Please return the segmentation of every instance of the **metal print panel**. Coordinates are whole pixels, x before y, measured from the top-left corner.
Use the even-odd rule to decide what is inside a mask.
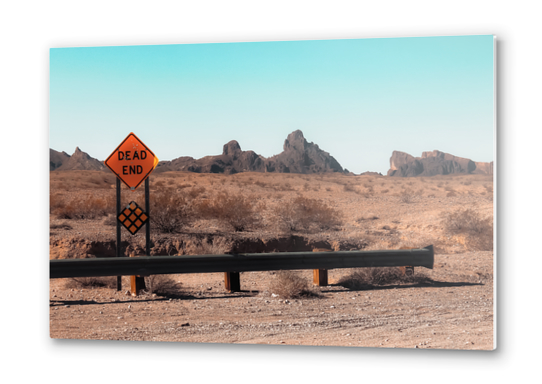
[[[57,339],[86,339],[430,349],[488,350],[495,349],[495,226],[494,222],[495,124],[495,40],[493,35],[429,37],[63,48],[50,49],[50,337]],[[130,133],[138,135],[160,160],[145,182],[145,188],[133,189],[121,182],[103,162]],[[118,219],[131,204],[145,214],[145,220],[131,233]],[[135,147],[122,149],[122,169],[137,171],[142,156]]]

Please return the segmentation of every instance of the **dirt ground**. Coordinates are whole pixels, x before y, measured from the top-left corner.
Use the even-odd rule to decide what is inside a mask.
[[[435,269],[416,268],[415,275],[422,274],[429,278],[419,283],[391,284],[358,290],[346,288],[336,283],[353,271],[340,269],[329,271],[329,286],[313,288],[317,296],[288,299],[277,296],[270,287],[277,274],[273,272],[246,272],[241,274],[241,292],[229,292],[224,289],[223,273],[170,275],[182,287],[176,294],[163,296],[144,292],[136,297],[130,295],[128,277],[123,277],[122,291],[110,288],[70,286],[69,279],[50,279],[50,337],[61,339],[94,339],[257,344],[283,344],[370,347],[490,350],[494,348],[494,253],[490,250],[478,250],[465,236],[446,233],[441,222],[447,214],[466,207],[474,209],[485,217],[493,215],[492,180],[479,174],[461,177],[414,179],[395,179],[382,177],[333,179],[320,178],[317,189],[308,175],[289,176],[287,190],[279,187],[279,176],[273,175],[264,181],[277,190],[276,201],[268,200],[262,215],[272,222],[271,207],[291,195],[319,196],[345,213],[342,227],[336,231],[310,235],[316,239],[326,238],[329,243],[364,244],[364,249],[393,249],[402,246],[435,246]],[[114,239],[114,227],[105,225],[103,218],[80,220],[59,218],[51,214],[51,258],[90,257],[98,242],[107,243]],[[51,195],[80,195],[89,190],[89,185],[61,187],[60,178],[69,176],[51,173]],[[253,175],[232,175],[247,182],[241,185],[256,197],[265,195],[265,183]],[[162,175],[165,184],[187,183],[187,178],[197,179],[208,188],[205,194],[212,195],[208,175]],[[202,233],[225,231],[218,223],[193,223],[192,231]],[[273,231],[264,227],[246,236],[260,237]],[[221,174],[217,185],[236,187],[235,183],[221,182],[227,177]],[[95,194],[109,194],[108,186],[89,191]],[[312,282],[312,271],[298,271],[303,277]],[[143,235],[138,234],[129,241],[141,243]],[[186,248],[176,247],[177,254],[183,254]],[[123,234],[123,239],[130,239],[129,235]]]

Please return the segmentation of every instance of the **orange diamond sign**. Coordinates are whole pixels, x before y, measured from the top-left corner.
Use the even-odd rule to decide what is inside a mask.
[[[132,201],[125,208],[118,216],[118,219],[133,236],[143,225],[147,223],[148,217],[146,213],[138,206],[136,202]]]
[[[136,190],[155,168],[159,160],[154,154],[134,133],[130,133],[121,143],[110,156],[106,159],[105,164],[112,172],[132,190]]]

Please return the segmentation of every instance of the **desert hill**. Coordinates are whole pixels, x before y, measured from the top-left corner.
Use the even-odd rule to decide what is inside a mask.
[[[429,152],[423,152],[421,157],[414,157],[408,153],[397,151],[393,151],[390,161],[390,168],[386,176],[401,177],[429,176],[453,174],[457,173],[464,174],[493,174],[493,162],[487,163],[479,162],[475,162],[469,159],[459,157],[436,150]]]
[[[282,152],[267,159],[251,150],[243,151],[237,141],[233,140],[224,145],[222,154],[195,159],[191,157],[180,157],[170,161],[161,161],[154,172],[175,171],[188,171],[200,173],[218,173],[233,174],[246,171],[259,172],[294,173],[304,174],[330,172],[345,172],[340,164],[327,152],[320,149],[318,145],[307,141],[301,130],[296,130],[288,135],[284,143]]]
[[[50,171],[52,171],[58,168],[70,158],[70,155],[63,151],[64,152],[59,152],[55,150],[51,149],[50,150]]]
[[[61,153],[50,149],[50,169],[59,171],[66,170],[103,170],[105,167],[102,162],[92,157],[85,152],[81,151],[77,146],[75,152],[70,156],[64,152]],[[53,164],[56,167],[53,169]]]
[[[170,161],[160,161],[155,172],[176,171],[188,171],[198,173],[217,173],[232,174],[249,171],[255,172],[300,173],[304,174],[330,172],[346,172],[339,163],[327,152],[320,149],[318,145],[307,141],[301,130],[297,130],[288,135],[284,143],[282,152],[269,158],[265,158],[251,150],[243,151],[236,140],[232,140],[223,146],[222,154],[207,156],[197,159],[186,156],[180,157]],[[73,155],[50,149],[50,170],[107,170],[103,163],[83,152],[77,147]]]

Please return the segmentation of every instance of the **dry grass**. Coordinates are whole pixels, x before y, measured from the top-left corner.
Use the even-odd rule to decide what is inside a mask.
[[[165,207],[186,206],[191,212],[181,213],[179,223],[166,223],[172,232],[221,234],[246,232],[267,238],[292,233],[307,237],[327,237],[334,241],[351,240],[367,242],[369,249],[387,249],[413,242],[424,246],[439,243],[439,252],[456,252],[481,249],[491,249],[483,236],[472,236],[465,233],[451,233],[442,220],[451,212],[470,207],[483,218],[492,218],[493,206],[493,181],[490,175],[452,175],[418,178],[397,178],[335,174],[300,175],[296,174],[253,173],[249,172],[232,175],[214,174],[198,174],[187,172],[165,172],[151,175],[151,204],[164,193],[174,200],[176,195],[183,197],[179,204],[161,204]],[[51,172],[51,219],[68,222],[76,229],[75,220],[85,219],[100,220],[107,225],[115,222],[115,197],[114,178],[110,186],[105,182],[98,183],[103,172]],[[142,187],[134,192],[128,191],[122,183],[122,206],[133,200],[144,208],[144,195]],[[151,207],[151,218],[162,211]],[[166,217],[175,216],[166,210]],[[159,228],[152,224],[153,231]]]
[[[287,232],[298,231],[310,232],[335,229],[341,225],[341,213],[329,206],[320,200],[312,199],[301,196],[295,198],[276,208],[275,213],[279,221],[281,228]]]
[[[459,210],[448,215],[443,221],[444,228],[450,235],[462,235],[466,236],[467,245],[473,250],[488,251],[493,250],[493,218],[482,218],[479,213],[476,212],[472,209],[465,209],[463,210]]]
[[[97,288],[116,288],[117,281],[116,277],[106,276],[108,277],[85,277],[69,278],[66,280],[65,287],[68,288],[80,289]]]
[[[50,194],[50,214],[60,219],[96,219],[115,212],[115,201],[98,196],[87,194],[70,199],[68,199],[59,194]]]
[[[182,228],[190,223],[193,218],[193,210],[191,205],[183,195],[164,192],[158,192],[153,195],[153,199],[150,200],[150,218],[152,225],[162,233],[170,233],[179,232]]]
[[[200,242],[191,242],[184,245],[183,249],[183,253],[189,255],[202,255],[223,254],[227,253],[231,248],[232,242],[220,237],[212,240],[208,239]]]
[[[290,299],[305,297],[319,297],[319,294],[310,287],[308,280],[300,276],[299,272],[293,271],[278,271],[269,286],[269,291],[273,294],[279,295],[281,298]]]
[[[153,293],[160,296],[169,296],[178,295],[182,293],[182,284],[176,281],[173,275],[153,275],[145,277],[145,281],[146,291],[151,294]]]
[[[399,267],[377,267],[373,268],[360,268],[353,270],[353,272],[341,278],[337,284],[346,288],[356,290],[371,289],[378,286],[383,286],[393,284],[401,284],[426,283],[431,281],[425,274],[418,272],[410,276],[406,275]]]
[[[212,200],[206,200],[201,202],[197,207],[198,212],[200,216],[209,219],[216,219],[230,226],[236,232],[240,232],[255,228],[260,223],[260,219],[258,211],[253,200],[242,194],[230,195],[224,193],[220,193]]]

